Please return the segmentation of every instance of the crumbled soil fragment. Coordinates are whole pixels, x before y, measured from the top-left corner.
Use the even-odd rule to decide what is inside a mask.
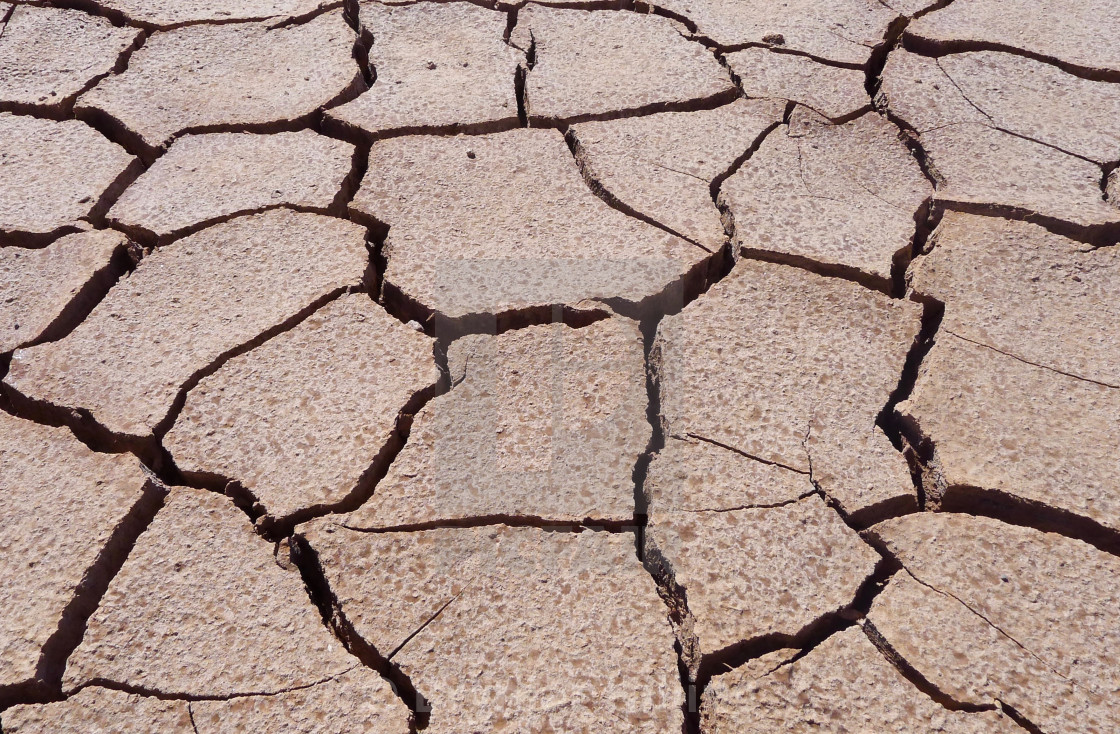
[[[722,246],[728,237],[711,194],[712,182],[729,171],[763,134],[782,119],[784,104],[770,100],[739,100],[715,109],[692,112],[671,112],[611,121],[581,123],[570,128],[577,145],[577,157],[586,177],[623,205],[714,252]]]
[[[147,438],[168,415],[179,392],[192,377],[229,352],[282,325],[328,295],[360,282],[368,264],[364,229],[346,221],[281,209],[216,225],[151,254],[130,276],[116,285],[82,324],[63,340],[16,351],[5,384],[29,399],[69,409],[84,408],[105,428],[116,434]]]
[[[0,654],[5,662],[0,671],[0,703],[9,703],[11,693],[44,686],[57,687],[57,680],[44,680],[48,667],[61,661],[44,659],[44,645],[66,627],[81,622],[73,617],[79,610],[73,607],[76,596],[102,582],[104,556],[116,533],[132,522],[139,505],[152,503],[146,496],[157,492],[135,458],[127,455],[95,454],[76,440],[66,429],[43,426],[0,413],[0,486],[5,508],[0,526],[0,608],[5,609],[0,625]],[[9,731],[9,714],[4,713],[4,728]]]
[[[274,519],[346,500],[358,486],[363,476],[395,439],[397,415],[415,395],[433,387],[440,375],[432,356],[432,339],[393,319],[365,293],[355,293],[328,304],[291,330],[232,360],[189,392],[183,411],[163,442],[181,471],[191,474],[215,475],[239,482]]]
[[[624,112],[684,104],[723,95],[733,100],[736,91],[729,75],[708,50],[682,36],[683,27],[669,19],[658,15],[623,12],[590,12],[582,10],[528,5],[519,12],[511,43],[522,50],[532,48],[535,62],[525,76],[525,109],[530,121],[559,121],[601,116],[612,117]]]
[[[697,657],[719,652],[768,635],[793,637],[822,617],[846,607],[855,597],[861,583],[874,572],[879,555],[860,539],[818,495],[774,508],[687,511],[651,509],[645,537],[647,558],[660,568],[671,588],[686,597],[698,646]],[[694,668],[701,660],[686,661]]]
[[[1005,54],[969,54],[932,59],[900,51],[891,55],[884,72],[881,92],[888,109],[916,131],[938,185],[937,198],[956,206],[986,207],[997,206],[1021,209],[1084,226],[1120,223],[1120,209],[1103,200],[1100,187],[1101,173],[1099,165],[1078,155],[1116,158],[1120,145],[1120,122],[1116,121],[1120,92],[1107,85],[1085,82],[1040,63],[1021,59]],[[1068,78],[1069,85],[1055,84],[1056,73]],[[1081,119],[1097,120],[1083,125]]]
[[[164,237],[222,217],[283,205],[325,211],[332,205],[350,171],[354,149],[352,145],[318,135],[310,130],[269,135],[225,133],[186,136],[176,141],[163,156],[124,193],[108,213],[109,219],[123,228],[139,230],[149,235]]]
[[[264,131],[268,128],[294,124],[352,89],[365,85],[350,52],[356,36],[339,11],[332,11],[300,25],[275,28],[263,23],[199,25],[153,34],[131,58],[126,72],[107,78],[79,98],[76,107],[79,116],[106,117],[126,130],[149,156],[179,133],[236,129]]]
[[[238,21],[271,19],[272,24],[281,24],[287,19],[304,17],[322,8],[339,5],[340,3],[320,0],[178,0],[172,4],[160,0],[96,0],[99,6],[109,11],[122,14],[135,23],[158,28],[165,28],[194,23],[228,23]]]
[[[672,632],[654,584],[635,556],[633,535],[597,532],[571,533],[501,526],[375,534],[354,532],[320,521],[307,532],[341,610],[361,638],[391,659],[432,704],[429,733],[473,731],[589,731],[676,732],[681,730],[684,698],[677,671]]]
[[[91,82],[113,70],[121,54],[135,42],[139,33],[138,29],[113,26],[108,20],[79,11],[21,4],[17,6],[0,34],[0,108],[29,109],[60,109],[71,101]],[[5,9],[0,6],[0,18]]]
[[[900,633],[887,638],[916,659],[906,659],[962,697],[998,697],[1047,731],[1067,730],[1072,720],[1080,731],[1108,731],[1116,729],[1118,713],[1113,705],[1120,686],[1120,667],[1113,653],[1120,642],[1120,559],[1077,540],[972,515],[945,513],[924,513],[883,522],[870,530],[917,580],[942,594],[949,595],[998,630],[1018,650],[974,640],[967,642],[951,630],[953,618],[924,614],[920,607],[906,604],[907,625],[929,624],[924,635],[935,635],[934,651],[927,640]],[[891,605],[888,596],[877,613],[873,606],[872,622],[889,630],[904,622],[886,611]],[[950,657],[958,671],[950,682],[943,667]],[[1065,699],[1070,686],[1080,690]],[[1098,727],[1090,724],[1092,720],[1108,723]],[[1027,713],[1036,711],[1043,722]],[[944,625],[945,635],[934,634]],[[1066,725],[1046,726],[1064,720]]]
[[[947,212],[932,237],[933,251],[915,262],[908,277],[913,290],[947,304],[940,329],[1037,365],[1120,388],[1120,332],[1115,327],[1120,321],[1120,248],[1092,249],[1029,223]]]
[[[272,546],[256,536],[248,519],[223,496],[203,490],[173,487],[164,506],[137,542],[89,622],[81,643],[68,660],[63,686],[68,692],[96,681],[169,696],[208,697],[278,693],[324,681],[360,665],[327,630],[307,596],[297,570],[282,570],[273,557]]]
[[[771,734],[775,732],[826,732],[836,734],[859,731],[894,732],[901,734],[1019,734],[1023,731],[1008,718],[996,712],[968,713],[946,709],[918,690],[887,661],[857,626],[833,635],[806,655],[763,676],[753,667],[740,668],[713,678],[704,692],[701,707],[701,731],[705,734]]]
[[[113,258],[127,249],[128,241],[124,235],[113,231],[89,231],[68,235],[41,249],[8,248],[0,249],[0,353],[9,352],[16,348],[51,336],[70,324],[71,315],[92,306],[90,302],[108,289],[115,274],[111,265]]]
[[[405,132],[514,127],[519,123],[514,77],[518,63],[524,61],[524,55],[502,41],[508,19],[505,14],[467,3],[420,3],[391,7],[373,1],[361,4],[361,20],[364,31],[373,37],[369,60],[377,75],[372,88],[355,100],[328,112],[328,117],[376,136]]]
[[[874,421],[897,383],[907,352],[919,330],[919,305],[893,299],[840,279],[818,276],[788,266],[745,260],[703,297],[661,323],[651,360],[660,380],[662,422],[667,436],[691,436],[711,440],[752,456],[806,473],[849,514],[884,503],[913,505],[912,487],[906,464]]]
[[[949,594],[925,586],[906,573],[898,573],[876,601],[867,619],[892,650],[939,690],[957,702],[989,707],[1004,702],[1044,731],[1067,731],[1073,721],[1077,731],[1096,732],[1115,731],[1120,725],[1120,712],[1111,704],[1116,682],[1093,691],[1068,679]],[[1120,581],[1114,568],[1112,582]],[[1120,622],[1113,609],[1114,623]]]
[[[576,330],[560,324],[534,326],[496,336],[469,335],[452,343],[447,358],[454,386],[448,394],[435,399],[417,415],[406,446],[370,500],[342,521],[350,528],[381,528],[492,516],[538,519],[544,523],[599,522],[634,522],[633,468],[650,439],[642,339],[637,323],[613,317]]]
[[[42,705],[23,705],[10,708],[2,713],[5,734],[99,734],[111,732],[149,732],[163,734],[202,734],[192,728],[189,706],[186,701],[166,700],[98,687],[89,687],[66,700]]]
[[[877,114],[869,113],[843,125],[834,125],[809,110],[798,107],[789,123],[770,134],[756,153],[722,187],[720,203],[727,208],[735,224],[735,244],[743,249],[815,262],[864,274],[882,284],[889,281],[895,254],[909,248],[916,231],[916,222],[933,190],[913,158],[898,138],[898,130]]]
[[[726,62],[736,76],[745,95],[750,98],[764,98],[795,101],[832,120],[846,118],[870,106],[870,100],[864,87],[865,75],[862,70],[825,65],[804,56],[772,52],[762,47],[753,47],[726,55]]]
[[[768,0],[662,0],[655,5],[687,19],[697,27],[697,34],[710,39],[722,46],[760,44],[783,48],[835,62],[859,65],[868,62],[873,48],[882,42],[889,26],[898,14],[876,0],[793,0],[776,4]]]
[[[1120,34],[1120,16],[1111,0],[1081,0],[1073,4],[1062,0],[956,0],[948,6],[917,19],[906,28],[907,42],[918,42],[932,50],[963,48],[997,47],[1055,60],[1093,74],[1120,74],[1120,47],[1114,41]]]
[[[974,488],[992,490],[1086,517],[1113,529],[1120,529],[1120,490],[1116,486],[1117,464],[1113,438],[1120,429],[1120,389],[1070,377],[947,334],[937,339],[937,343],[923,362],[912,397],[897,408],[918,433],[934,442],[944,484],[967,501]]]
[[[78,220],[90,214],[97,206],[101,197],[135,161],[125,150],[82,122],[72,120],[59,122],[0,112],[0,199],[4,204],[0,209],[0,234],[11,236],[48,234],[76,224]]]
[[[489,135],[457,137],[404,137],[374,143],[368,173],[351,207],[354,212],[391,225],[383,254],[387,257],[386,289],[450,318],[556,304],[573,304],[592,297],[639,303],[676,283],[705,258],[704,250],[611,208],[588,189],[560,133],[552,130],[517,130]]]

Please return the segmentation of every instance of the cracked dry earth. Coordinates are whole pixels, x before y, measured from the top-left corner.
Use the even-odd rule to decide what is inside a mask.
[[[741,734],[745,732],[1112,734],[1120,730],[1120,13],[1114,0],[320,0],[0,0],[0,724],[0,734],[634,732],[645,734]]]

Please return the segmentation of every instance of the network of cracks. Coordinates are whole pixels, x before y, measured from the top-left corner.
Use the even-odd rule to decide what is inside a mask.
[[[1120,19],[1105,0],[616,1],[0,0],[0,484],[7,499],[0,534],[0,726],[3,732],[682,732],[1111,732],[1120,729],[1120,458],[1120,45]]]

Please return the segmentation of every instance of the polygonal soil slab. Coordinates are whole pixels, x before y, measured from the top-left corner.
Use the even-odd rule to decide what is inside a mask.
[[[132,22],[146,27],[167,28],[194,23],[227,23],[238,21],[271,19],[272,24],[277,25],[287,20],[309,15],[322,8],[342,4],[325,0],[181,0],[173,3],[166,3],[159,0],[97,0],[97,5],[109,13],[122,15]]]
[[[917,19],[906,28],[906,42],[937,52],[990,48],[1012,50],[1075,67],[1082,73],[1120,75],[1120,48],[1113,42],[1120,34],[1120,19],[1111,0],[1081,0],[1073,4],[1060,0],[963,0]]]
[[[948,710],[917,689],[890,664],[857,626],[831,636],[803,657],[766,673],[748,665],[713,678],[704,692],[701,707],[701,733],[706,734],[772,734],[776,732],[895,732],[899,734],[1019,734],[1022,730],[1008,718],[995,711],[975,713]]]
[[[689,21],[695,26],[697,35],[711,40],[721,46],[757,44],[786,49],[835,62],[851,64],[863,64],[869,60],[873,48],[882,43],[889,25],[898,17],[897,13],[875,0],[793,0],[776,4],[767,0],[662,0],[657,6]]]
[[[702,249],[611,208],[588,189],[561,135],[554,130],[519,130],[489,135],[451,138],[429,136],[397,138],[375,143],[370,154],[369,170],[350,209],[358,216],[372,217],[391,226],[384,249],[388,262],[385,277],[386,294],[454,319],[482,313],[497,314],[518,309],[575,303],[590,298],[611,299],[636,305],[686,283],[708,255]]]
[[[901,51],[891,54],[884,72],[881,90],[886,107],[916,131],[934,177],[938,180],[937,198],[958,207],[1008,207],[1068,221],[1083,227],[1120,223],[1120,209],[1102,199],[1100,166],[1079,156],[1095,156],[1114,161],[1120,149],[1120,93],[1114,85],[1084,81],[1043,64],[1002,53],[970,54],[933,59]]]
[[[548,123],[617,115],[625,111],[654,111],[682,106],[695,101],[724,98],[730,102],[737,94],[731,78],[706,48],[682,37],[683,27],[668,18],[650,14],[543,7],[531,4],[520,10],[510,43],[528,53],[534,62],[525,75],[525,109],[530,122]]]
[[[1115,327],[1120,321],[1120,249],[1110,247],[1094,249],[1029,223],[947,211],[931,239],[933,250],[916,261],[909,271],[909,283],[915,292],[947,304],[939,330],[984,345],[1027,362],[1120,389],[1120,332]]]
[[[906,462],[876,424],[876,418],[897,385],[907,353],[919,330],[920,307],[916,303],[892,299],[847,281],[815,275],[788,266],[745,260],[703,297],[661,323],[651,359],[659,378],[663,427],[667,436],[703,438],[760,459],[806,473],[848,513],[881,511],[890,506],[909,507],[915,502]]]
[[[355,100],[327,112],[327,118],[376,136],[409,132],[465,130],[480,131],[516,127],[519,121],[514,75],[524,55],[504,42],[507,15],[467,3],[419,3],[394,7],[368,1],[359,8],[363,31],[373,38],[369,62],[376,72],[376,81],[370,89]]]
[[[691,630],[684,630],[686,636],[695,639],[695,651],[686,643],[686,661],[694,675],[704,656],[724,653],[762,637],[796,639],[821,619],[851,605],[862,582],[873,573],[880,556],[844,524],[836,512],[826,506],[822,498],[815,495],[790,504],[766,508],[722,508],[700,510],[652,508],[645,537],[647,562],[664,581],[675,599],[690,614]],[[676,485],[677,494],[686,494],[686,487]],[[801,479],[811,487],[807,477]]]
[[[58,338],[89,310],[109,288],[124,269],[129,249],[128,238],[118,232],[107,230],[82,232],[65,236],[40,250],[14,247],[0,249],[0,354],[34,342]]]
[[[387,684],[373,671],[360,666],[324,682],[284,693],[256,696],[243,696],[222,700],[167,700],[94,686],[86,687],[63,702],[12,707],[3,713],[4,731],[16,734],[87,734],[104,731],[151,732],[161,734],[243,734],[247,732],[283,732],[293,734],[328,734],[332,732],[360,731],[381,734],[407,734],[409,712]]]
[[[865,89],[865,73],[858,69],[825,65],[804,56],[774,52],[758,46],[725,55],[725,59],[731,70],[736,76],[745,95],[751,98],[766,98],[792,101],[804,106],[831,120],[842,120],[870,107],[870,100]]]
[[[179,133],[239,130],[265,132],[279,125],[295,125],[334,100],[364,88],[364,82],[351,54],[355,36],[339,11],[330,11],[304,24],[277,28],[261,23],[199,25],[153,34],[131,58],[126,72],[109,77],[79,98],[75,108],[79,116],[104,119],[150,156]]]
[[[869,113],[843,125],[833,125],[809,110],[797,107],[789,123],[768,135],[758,150],[721,188],[720,201],[734,221],[736,246],[748,251],[764,252],[801,261],[807,260],[848,271],[869,279],[883,289],[890,280],[895,257],[908,252],[932,188],[898,136],[898,129],[877,114]]]
[[[38,109],[61,110],[98,77],[113,71],[122,53],[131,47],[139,34],[138,29],[114,26],[108,20],[75,10],[18,4],[6,24],[0,25],[0,109]],[[0,6],[0,18],[5,9]]]
[[[166,153],[124,193],[109,211],[108,218],[124,229],[164,240],[194,229],[206,223],[240,213],[286,205],[305,210],[326,211],[335,202],[351,169],[354,146],[307,131],[268,135],[228,133],[186,136],[175,141]]]
[[[898,408],[917,434],[932,441],[937,460],[938,487],[927,492],[945,492],[944,501],[952,506],[966,506],[989,493],[1018,498],[1047,509],[1072,512],[1113,529],[1120,529],[1120,490],[1115,482],[1118,466],[1114,439],[1120,429],[1120,389],[1071,377],[946,334],[937,343],[923,362],[914,391]]]
[[[384,528],[482,517],[537,518],[546,523],[599,522],[634,523],[634,465],[650,440],[642,337],[636,322],[611,317],[576,330],[560,324],[534,326],[496,336],[471,335],[453,342],[447,354],[453,388],[418,412],[407,443],[374,494],[361,508],[347,516],[343,524],[356,529]]]
[[[0,601],[5,612],[0,623],[0,654],[5,662],[0,671],[0,705],[10,702],[9,695],[34,693],[40,695],[57,686],[58,669],[68,645],[75,644],[75,618],[88,613],[96,603],[97,588],[106,582],[107,568],[125,552],[128,540],[136,535],[158,505],[160,491],[132,456],[93,453],[63,428],[46,427],[0,413],[0,485],[5,507],[0,526]],[[4,713],[5,731],[9,721]]]
[[[583,731],[676,732],[681,730],[683,697],[670,625],[654,584],[635,556],[633,535],[598,532],[571,533],[499,526],[397,533],[360,533],[319,521],[306,532],[344,617],[362,639],[392,661],[431,704],[430,733],[473,731]]]
[[[0,209],[0,235],[7,235],[16,241],[61,231],[100,208],[103,195],[113,196],[120,180],[128,180],[128,170],[135,161],[125,150],[82,122],[72,120],[59,122],[3,113],[0,117],[0,200],[5,203]]]
[[[432,388],[440,376],[432,355],[433,340],[392,318],[364,292],[344,296],[320,309],[293,329],[230,361],[189,391],[182,413],[163,441],[179,469],[188,475],[217,476],[233,481],[274,520],[338,504],[363,489],[367,473],[381,471],[391,448],[400,444],[396,432],[397,415],[421,393]]]
[[[282,569],[273,556],[273,547],[255,535],[250,522],[227,498],[209,491],[172,487],[166,503],[136,543],[89,621],[80,645],[68,659],[63,686],[69,692],[95,681],[169,696],[227,698],[234,695],[275,694],[325,681],[360,665],[326,629],[295,568]]]
[[[784,107],[781,102],[762,100],[739,100],[715,109],[690,112],[670,112],[610,121],[582,123],[572,127],[570,133],[575,142],[577,158],[585,175],[621,205],[714,252],[724,245],[727,236],[711,191],[714,182],[722,179],[766,131],[781,122]]]
[[[368,265],[363,228],[343,220],[280,209],[219,224],[159,250],[142,261],[133,273],[111,290],[85,321],[63,340],[16,351],[4,384],[33,401],[66,411],[81,409],[114,435],[147,439],[166,420],[180,391],[219,360],[277,330],[320,302],[361,281]]]
[[[891,594],[876,601],[870,619],[887,641],[917,670],[958,701],[974,703],[1006,702],[1044,730],[1113,731],[1120,717],[1113,702],[1120,687],[1120,667],[1113,653],[1120,641],[1120,559],[1077,540],[969,515],[925,513],[883,522],[871,531],[917,580],[941,596],[952,597],[959,606],[925,593],[924,607],[915,605],[914,593]],[[948,616],[929,607],[930,598],[939,606],[951,605],[955,612]],[[970,639],[969,629],[981,631],[993,641]]]
[[[955,702],[979,706],[996,706],[1002,701],[1043,731],[1115,731],[1120,725],[1120,713],[1109,703],[1114,691],[1090,690],[1069,680],[948,593],[927,587],[904,572],[895,575],[885,591],[878,596],[868,616],[869,628],[905,662]],[[1114,571],[1113,584],[1120,580]]]

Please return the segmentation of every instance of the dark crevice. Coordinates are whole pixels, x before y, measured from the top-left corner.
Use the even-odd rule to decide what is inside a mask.
[[[1120,208],[1120,201],[1115,201],[1110,198],[1109,191],[1109,184],[1112,179],[1118,179],[1117,186],[1120,189],[1120,161],[1113,161],[1101,165],[1102,170],[1102,174],[1099,185],[1102,193],[1103,200],[1109,202]]]
[[[278,203],[242,209],[194,222],[188,226],[163,234],[159,234],[140,225],[125,222],[111,217],[107,223],[113,227],[124,232],[135,241],[147,248],[151,249],[164,247],[213,226],[242,217],[256,215],[280,209],[286,209],[291,211],[339,217],[335,202],[327,207],[306,206],[287,203]],[[338,201],[346,190],[342,188],[334,200]],[[340,218],[347,218],[344,213]]]
[[[125,243],[115,248],[107,263],[101,268],[94,272],[42,333],[30,341],[23,344],[19,348],[26,348],[61,339],[68,335],[87,317],[113,286],[134,269],[141,256],[140,249],[131,243]]]
[[[357,144],[369,145],[375,142],[399,137],[421,135],[434,136],[481,135],[510,131],[522,126],[518,117],[514,115],[501,119],[475,123],[456,123],[438,126],[415,126],[399,127],[371,132],[331,115],[328,108],[322,122],[322,129],[326,134]]]
[[[517,113],[518,123],[520,127],[525,128],[529,126],[528,118],[526,92],[526,72],[525,67],[519,64],[515,69],[514,74],[514,85],[517,104]]]
[[[643,339],[643,347],[647,400],[646,417],[651,429],[651,433],[645,449],[636,461],[632,473],[632,479],[634,487],[634,520],[636,552],[638,559],[644,562],[646,529],[648,522],[649,501],[645,485],[648,478],[649,467],[653,459],[667,444],[661,416],[660,379],[658,371],[654,366],[655,359],[653,355],[657,344],[656,338],[661,316],[652,316],[640,322],[640,329]]]
[[[904,32],[911,19],[901,15],[889,24],[882,41],[873,48],[865,69],[865,89],[870,99],[875,100],[879,92],[882,74],[890,53],[897,47]]]
[[[774,122],[762,131],[756,138],[751,145],[732,161],[725,170],[713,177],[709,186],[710,197],[716,206],[720,207],[719,197],[724,183],[732,176],[739,171],[742,167],[760,148],[768,136],[782,125],[782,122]],[[791,102],[787,106],[785,117],[790,115],[795,104]]]
[[[121,569],[129,553],[139,537],[147,528],[164,502],[167,488],[149,479],[142,489],[140,497],[110,535],[94,562],[85,572],[82,579],[62,613],[58,627],[42,647],[34,680],[15,686],[0,687],[0,709],[19,703],[31,703],[63,700],[62,681],[67,659],[80,643],[85,633],[88,621],[98,607],[112,580]]]
[[[894,284],[892,280],[880,275],[870,273],[849,265],[826,263],[804,256],[794,254],[744,247],[739,250],[740,257],[748,259],[790,266],[825,277],[831,277],[853,282],[863,287],[891,296],[894,292]]]
[[[1001,204],[954,201],[950,199],[940,198],[937,203],[945,209],[964,213],[1022,221],[1038,225],[1050,232],[1088,245],[1096,248],[1120,244],[1120,215],[1117,221],[1084,225],[1041,214],[1024,208]]]
[[[733,87],[708,96],[681,101],[658,102],[631,108],[627,108],[594,113],[587,113],[561,118],[553,118],[534,115],[529,111],[528,122],[531,127],[551,127],[559,129],[575,124],[594,121],[605,121],[644,116],[666,112],[689,112],[711,110],[725,105],[739,98],[740,94],[737,88]]]
[[[905,678],[918,690],[947,710],[958,712],[978,713],[997,709],[996,704],[973,704],[957,701],[937,687],[917,670],[897,652],[868,619],[863,622],[863,630],[867,638],[894,667]]]
[[[1030,734],[1046,734],[1043,730],[1028,719],[1014,708],[1002,700],[999,702],[1001,711],[1019,726]]]
[[[635,531],[634,520],[609,520],[601,518],[587,517],[580,520],[564,521],[531,515],[492,514],[457,518],[443,518],[429,521],[391,526],[370,528],[350,526],[342,522],[341,526],[352,532],[376,534],[423,531],[441,529],[457,529],[499,526],[534,528],[550,532],[585,532],[630,533]]]
[[[1120,83],[1120,70],[1089,67],[1072,63],[1050,56],[996,42],[959,39],[944,41],[928,39],[906,32],[902,38],[902,44],[905,49],[911,52],[934,58],[954,54],[983,51],[993,51],[1011,54],[1027,58],[1054,66],[1069,74],[1086,80],[1115,83]]]
[[[223,493],[228,496],[253,519],[260,534],[268,540],[277,541],[291,534],[296,525],[327,514],[352,512],[367,501],[407,442],[414,416],[433,398],[447,391],[447,379],[445,373],[438,382],[415,393],[398,413],[392,433],[346,496],[335,502],[316,504],[280,517],[267,514],[267,508],[261,504],[251,490],[235,479],[204,472],[179,472],[184,484]]]
[[[20,4],[37,7],[53,7],[63,9],[80,11],[90,15],[106,19],[113,25],[119,27],[129,27],[148,30],[150,26],[134,21],[122,12],[103,6],[94,0],[19,0],[15,4],[17,8]]]
[[[378,673],[389,682],[393,691],[411,712],[409,728],[413,731],[427,728],[431,707],[428,702],[416,689],[409,677],[396,665],[363,638],[348,620],[337,598],[331,590],[317,553],[304,537],[298,534],[293,537],[291,545],[291,558],[299,570],[312,601],[318,608],[325,624],[329,626],[348,652],[355,656],[365,665]]]
[[[147,167],[140,159],[134,159],[114,180],[101,194],[93,208],[85,218],[96,227],[103,228],[107,226],[105,215],[112,206],[130,185],[146,171]]]
[[[610,191],[595,177],[575,131],[569,127],[564,133],[565,140],[583,179],[592,193],[610,207],[630,217],[657,228],[670,235],[685,241],[709,253],[713,252],[707,247],[687,236],[638,211],[619,199]]]
[[[244,18],[190,20],[162,25],[130,17],[124,12],[103,6],[96,0],[19,0],[24,4],[78,10],[88,14],[105,18],[115,25],[139,28],[152,32],[174,30],[192,26],[207,25],[226,25],[260,23],[271,20],[276,16],[267,16]],[[285,19],[269,27],[270,29],[288,27],[307,23],[319,16],[338,9],[343,3],[339,0],[313,9],[301,15]]]
[[[6,248],[41,249],[48,246],[64,236],[82,231],[79,227],[72,225],[65,225],[48,232],[26,232],[14,230],[0,231],[0,248]]]

